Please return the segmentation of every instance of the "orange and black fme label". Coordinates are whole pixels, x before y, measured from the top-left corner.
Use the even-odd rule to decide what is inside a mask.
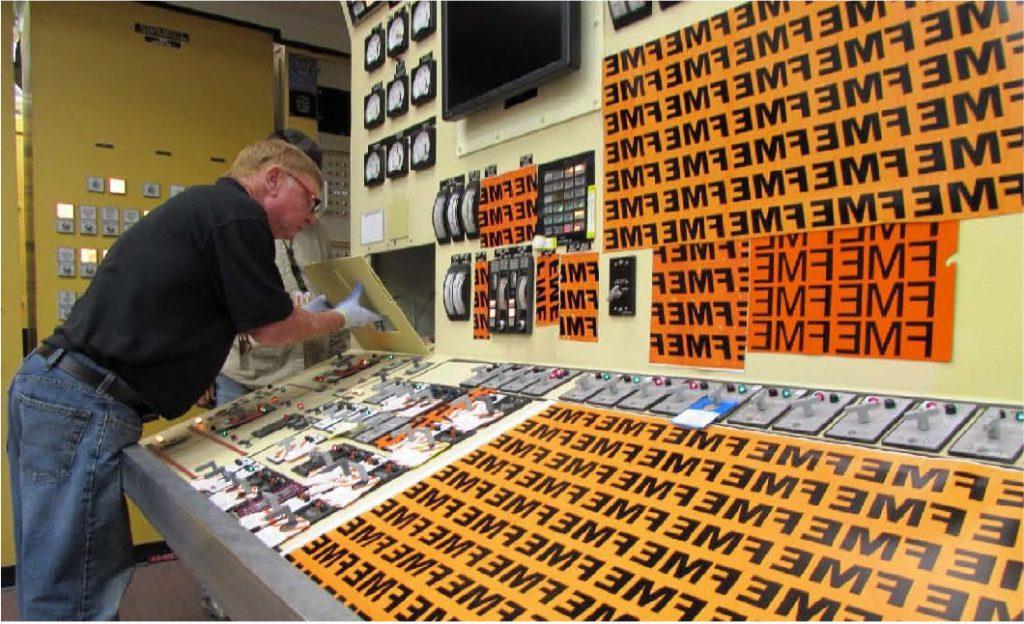
[[[536,257],[535,300],[535,326],[548,326],[557,325],[559,321],[559,300],[560,296],[559,281],[559,255],[555,253],[543,253]]]
[[[516,244],[533,239],[536,225],[537,168],[534,164],[495,177],[483,179],[480,184],[479,214],[478,219],[482,247],[493,247]]]
[[[697,431],[674,428],[663,419],[557,404],[339,528],[286,555],[289,560],[338,599],[368,618],[392,620],[834,620],[857,619],[1020,620],[1022,616],[1022,518],[1024,487],[1020,471],[715,427]]]
[[[900,222],[928,222],[1022,212],[1024,180],[1024,82],[1022,76],[1024,7],[1018,2],[903,3],[888,2],[749,2],[644,44],[605,57],[603,67],[604,182],[603,226],[604,250],[612,251]]]
[[[894,224],[770,237],[751,241],[749,350],[934,361],[951,361],[954,301],[956,265],[946,262],[957,252],[959,224],[955,222],[923,224]]]
[[[564,340],[584,342],[598,342],[598,298],[599,276],[599,258],[596,252],[563,253],[559,260],[559,337]]]
[[[715,243],[698,243],[673,245],[656,248],[653,252],[650,357],[651,362],[685,366],[736,369],[744,369],[748,324],[749,275],[749,245],[747,241],[724,241]]]
[[[474,264],[473,313],[473,339],[490,339],[488,320],[489,309],[488,302],[489,264],[487,260],[476,260]]]

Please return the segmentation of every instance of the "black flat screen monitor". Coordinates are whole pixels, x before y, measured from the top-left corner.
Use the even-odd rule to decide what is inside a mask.
[[[443,3],[442,14],[443,50],[443,119],[455,120],[487,107],[495,102],[522,94],[543,83],[578,69],[580,62],[580,5],[578,1],[456,1]]]

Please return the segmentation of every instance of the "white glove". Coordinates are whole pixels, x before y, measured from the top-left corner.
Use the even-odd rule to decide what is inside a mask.
[[[301,306],[305,311],[312,312],[325,312],[333,310],[324,295],[319,295]]]
[[[342,314],[345,318],[345,329],[354,329],[382,320],[383,317],[363,307],[360,303],[360,299],[364,291],[363,285],[357,283],[355,288],[350,295],[337,305],[333,309]]]

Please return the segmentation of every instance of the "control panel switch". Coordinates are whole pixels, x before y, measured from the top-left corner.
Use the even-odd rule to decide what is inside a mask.
[[[984,409],[978,417],[951,446],[949,453],[953,455],[1012,464],[1019,456],[1024,448],[1024,412],[1018,407],[1000,407],[992,406]]]
[[[771,427],[776,430],[807,434],[816,434],[823,430],[843,408],[847,404],[854,399],[854,395],[850,393],[816,391],[808,396],[792,401],[792,409]]]
[[[907,412],[902,419],[881,442],[885,446],[936,452],[941,450],[977,406],[966,403],[940,403],[933,401],[924,401]]]

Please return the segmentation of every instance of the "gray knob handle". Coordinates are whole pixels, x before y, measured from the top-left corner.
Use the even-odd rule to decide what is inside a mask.
[[[907,414],[907,418],[916,418],[918,431],[926,431],[930,430],[930,418],[938,414],[939,412],[937,408],[931,408],[927,409],[919,410]]]

